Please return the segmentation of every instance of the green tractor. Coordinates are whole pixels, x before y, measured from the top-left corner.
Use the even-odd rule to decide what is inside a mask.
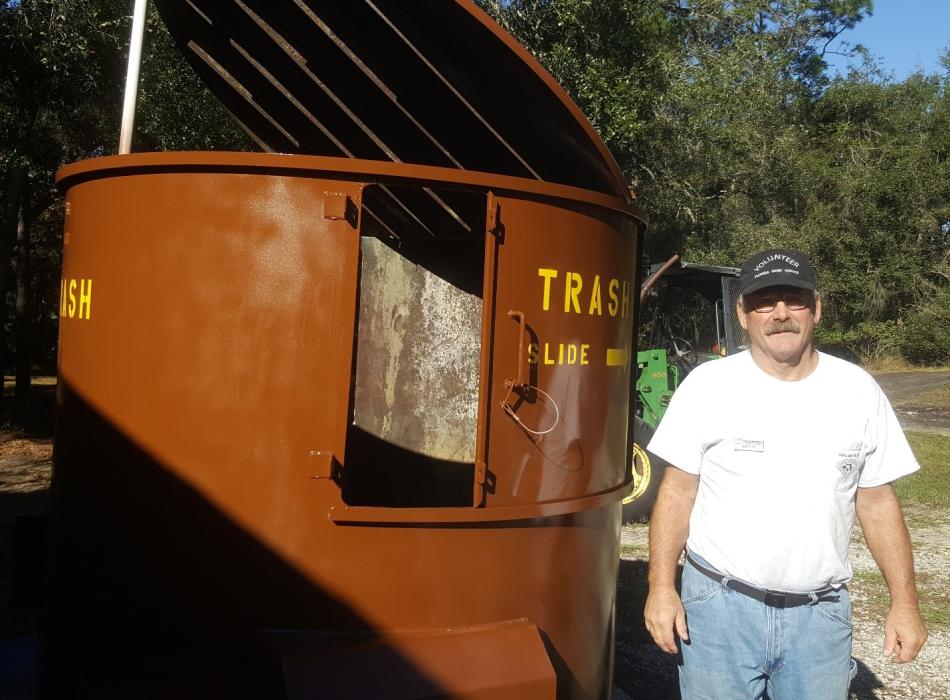
[[[623,502],[623,520],[645,522],[649,519],[666,463],[645,449],[669,404],[671,397],[685,376],[696,366],[745,349],[749,341],[734,312],[739,294],[739,269],[680,262],[678,255],[669,260],[645,268],[641,288],[639,342],[637,361],[633,455],[631,466],[634,490]]]

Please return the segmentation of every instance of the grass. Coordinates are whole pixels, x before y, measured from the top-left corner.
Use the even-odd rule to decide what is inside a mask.
[[[917,579],[921,617],[928,626],[937,626],[946,627],[950,626],[950,593],[941,589],[928,574],[917,573]],[[876,571],[855,571],[851,585],[852,591],[865,600],[861,607],[866,606],[883,617],[890,607],[890,597],[883,576]]]
[[[620,553],[622,558],[632,558],[643,559],[647,558],[649,550],[648,546],[639,544],[622,544],[620,547]]]
[[[950,505],[950,436],[922,432],[908,431],[906,434],[916,457],[921,466],[921,470],[914,474],[895,481],[894,488],[901,501],[909,501],[925,504],[946,506]]]
[[[947,367],[916,366],[899,357],[885,357],[881,358],[871,358],[866,360],[861,363],[864,369],[873,374],[901,372],[933,372],[946,370]]]
[[[926,623],[932,625],[939,625],[950,628],[950,592],[939,586],[937,581],[931,575],[918,572],[917,577],[921,614]]]
[[[880,615],[885,615],[890,606],[889,592],[883,577],[877,570],[871,571],[856,571],[849,586],[854,594],[864,599],[868,607]]]
[[[895,491],[902,502],[922,506],[950,506],[950,436],[912,431],[908,431],[906,435],[921,466],[921,470],[910,476],[897,480],[894,484]],[[950,628],[950,591],[935,577],[927,573],[918,571],[917,578],[921,615],[928,627]],[[853,583],[854,590],[865,599],[869,608],[882,616],[886,614],[890,603],[887,587],[881,573],[875,571],[855,571]],[[947,521],[941,510],[935,515],[919,509],[912,509],[908,514],[908,523],[912,529],[938,526]]]
[[[924,528],[935,528],[943,526],[950,520],[943,510],[940,509],[922,510],[918,508],[909,508],[906,500],[902,505],[905,521],[908,527],[911,531]]]
[[[871,358],[863,361],[862,366],[869,372],[873,374],[895,372],[916,371],[920,369],[912,365],[902,358],[884,357],[882,358]]]

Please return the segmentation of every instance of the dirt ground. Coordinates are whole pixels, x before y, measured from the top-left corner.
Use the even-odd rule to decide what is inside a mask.
[[[919,430],[950,435],[950,370],[898,372],[875,375],[893,405],[900,421],[905,430]]]

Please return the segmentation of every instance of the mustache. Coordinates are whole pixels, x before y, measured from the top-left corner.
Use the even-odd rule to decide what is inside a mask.
[[[768,322],[764,329],[764,334],[769,335],[784,332],[800,333],[801,329],[800,323],[796,320],[792,318],[781,320],[773,320]]]

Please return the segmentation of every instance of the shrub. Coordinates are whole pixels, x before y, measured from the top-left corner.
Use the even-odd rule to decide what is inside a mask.
[[[903,357],[914,364],[921,365],[941,366],[950,364],[950,291],[941,291],[932,300],[918,307],[914,313],[904,319],[900,350]]]
[[[818,325],[815,332],[816,345],[821,350],[850,361],[864,363],[869,360],[900,355],[903,332],[900,325],[894,321],[867,321],[850,328]]]

